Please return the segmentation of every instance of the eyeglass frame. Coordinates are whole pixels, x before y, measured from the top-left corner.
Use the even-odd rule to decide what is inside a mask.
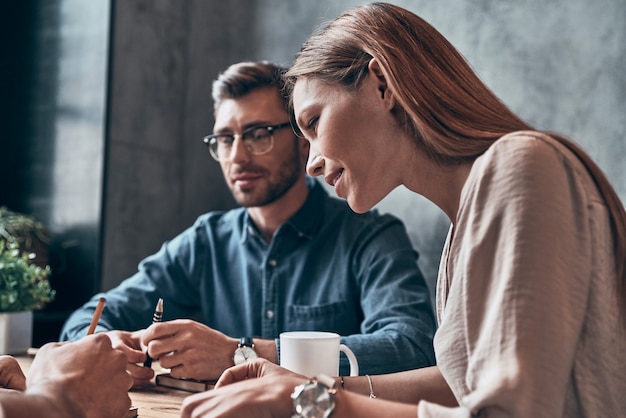
[[[241,134],[237,134],[221,133],[208,135],[203,138],[203,142],[208,148],[213,159],[219,162],[220,159],[217,153],[218,139],[220,137],[229,137],[231,141],[231,153],[232,151],[232,145],[238,136],[243,142],[247,150],[254,155],[264,155],[268,153],[273,149],[274,143],[274,132],[292,125],[290,120],[279,124],[264,126],[253,126],[244,130]],[[251,148],[250,141],[254,141],[252,136],[245,137],[258,129],[265,129],[269,133],[270,143],[268,149],[261,152],[256,152]]]

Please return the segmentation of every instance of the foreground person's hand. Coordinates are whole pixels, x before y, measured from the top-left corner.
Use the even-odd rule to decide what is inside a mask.
[[[290,396],[296,386],[306,381],[306,377],[293,373],[275,364],[263,359],[259,359],[227,369],[220,378],[215,389],[187,397],[183,402],[181,418],[208,418],[212,417],[231,418],[246,416],[252,416],[259,418],[291,417],[293,406]]]
[[[22,391],[26,389],[26,379],[16,359],[8,355],[2,355],[0,358],[0,388]]]
[[[155,374],[153,369],[148,367],[144,367],[143,364],[147,358],[146,353],[146,347],[142,345],[141,340],[143,334],[146,330],[140,330],[132,332],[126,331],[113,330],[105,333],[111,340],[113,348],[122,351],[126,356],[128,360],[127,369],[133,378],[133,387],[140,387],[147,386],[151,381]]]
[[[40,349],[33,362],[28,374],[26,394],[48,400],[49,410],[44,416],[105,418],[124,417],[131,405],[128,390],[134,381],[126,370],[127,358],[121,351],[113,349],[110,339],[105,334],[95,334],[71,343],[48,343]]]

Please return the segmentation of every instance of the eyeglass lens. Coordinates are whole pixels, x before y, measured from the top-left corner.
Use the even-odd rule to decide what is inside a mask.
[[[273,131],[277,127],[255,127],[243,132],[240,137],[248,151],[256,155],[260,155],[270,152],[273,146]],[[209,139],[209,146],[212,156],[217,160],[227,158],[231,155],[234,141],[236,136],[232,134],[218,134]]]

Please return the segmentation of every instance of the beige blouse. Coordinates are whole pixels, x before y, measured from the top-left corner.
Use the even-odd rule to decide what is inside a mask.
[[[421,401],[418,408],[418,417],[626,417],[626,337],[619,324],[619,306],[625,302],[617,297],[615,286],[615,258],[607,208],[583,165],[569,150],[552,138],[537,132],[516,132],[503,137],[475,162],[462,192],[457,221],[451,228],[444,249],[438,278],[437,305],[439,327],[434,340],[438,366],[458,399],[460,408],[447,408]]]

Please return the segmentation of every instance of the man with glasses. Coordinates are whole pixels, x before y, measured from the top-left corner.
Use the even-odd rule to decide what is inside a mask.
[[[212,157],[220,164],[224,178],[241,208],[204,214],[187,230],[163,245],[160,251],[142,261],[136,274],[108,292],[96,295],[66,321],[60,339],[79,339],[84,335],[100,297],[105,296],[107,303],[95,332],[107,332],[114,345],[126,353],[136,386],[146,385],[153,376],[153,370],[143,366],[147,353],[177,378],[216,379],[226,368],[258,356],[279,362],[278,336],[282,331],[315,330],[337,332],[358,358],[361,374],[378,374],[434,365],[432,342],[435,326],[428,290],[403,224],[396,217],[374,213],[354,214],[343,200],[330,197],[321,185],[304,174],[310,145],[291,130],[287,99],[281,94],[283,69],[267,62],[244,62],[230,66],[213,84],[215,131],[203,139]],[[163,321],[149,326],[157,299],[163,298]],[[348,360],[341,358],[340,374],[347,374]]]

